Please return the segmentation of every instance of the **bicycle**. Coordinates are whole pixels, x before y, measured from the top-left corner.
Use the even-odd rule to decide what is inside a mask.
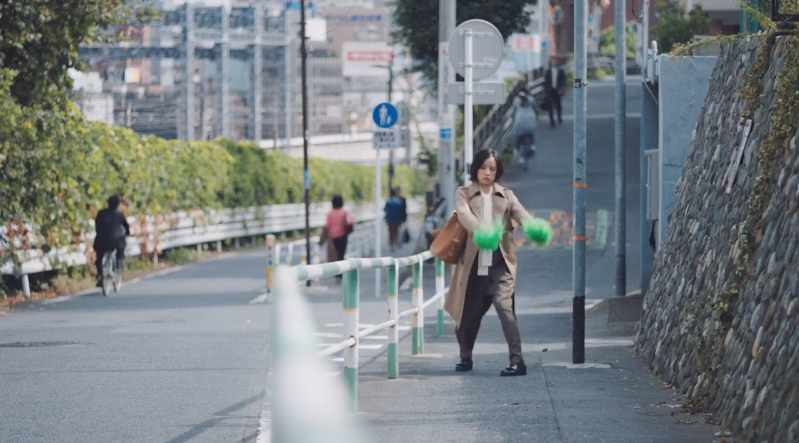
[[[103,295],[107,297],[113,287],[113,292],[119,292],[122,285],[122,279],[121,270],[118,266],[118,261],[116,257],[116,250],[112,250],[104,253],[102,260],[102,268],[100,274],[100,279]]]
[[[519,157],[519,161],[522,167],[523,171],[527,171],[528,167],[529,160],[535,153],[532,149],[532,135],[529,134],[522,137],[520,145],[521,151]]]

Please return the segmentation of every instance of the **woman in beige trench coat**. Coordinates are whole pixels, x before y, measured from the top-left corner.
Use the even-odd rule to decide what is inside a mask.
[[[521,340],[515,314],[516,248],[514,237],[514,228],[532,217],[519,202],[513,192],[496,182],[503,176],[503,168],[497,152],[490,150],[481,150],[475,155],[470,172],[472,183],[469,187],[461,187],[456,193],[455,208],[459,221],[469,232],[469,239],[457,262],[451,278],[450,292],[445,304],[445,309],[456,322],[456,334],[460,347],[460,362],[456,366],[456,371],[463,372],[473,370],[472,352],[482,318],[493,303],[498,313],[509,348],[510,365],[501,372],[502,376],[526,375],[526,366],[522,355]],[[474,231],[498,221],[502,222],[503,230],[498,251],[480,251],[473,241]]]

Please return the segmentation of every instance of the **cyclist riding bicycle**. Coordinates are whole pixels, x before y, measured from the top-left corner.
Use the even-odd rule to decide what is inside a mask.
[[[96,253],[96,267],[98,271],[98,277],[97,282],[99,287],[101,280],[102,258],[108,252],[116,251],[117,263],[117,269],[121,269],[122,263],[124,257],[126,242],[126,237],[130,235],[130,228],[125,216],[118,208],[120,203],[120,198],[115,195],[108,198],[108,207],[99,211],[95,219],[95,227],[96,235],[93,246]]]
[[[535,136],[537,117],[534,107],[526,93],[523,91],[518,94],[518,100],[515,104],[515,133],[514,138],[516,150],[526,158],[535,154],[536,150],[535,145]],[[529,152],[521,152],[522,142],[525,137],[529,137]]]

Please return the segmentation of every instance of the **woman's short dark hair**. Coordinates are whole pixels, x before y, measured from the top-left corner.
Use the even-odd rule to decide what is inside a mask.
[[[332,200],[332,204],[333,208],[342,208],[344,204],[343,198],[339,195],[335,195]]]
[[[498,153],[496,151],[489,149],[485,149],[483,150],[479,150],[474,156],[470,169],[470,177],[472,182],[477,183],[478,181],[478,173],[481,168],[487,159],[494,158],[497,165],[495,181],[499,181],[502,177],[504,173],[504,169]]]
[[[114,210],[118,208],[120,203],[120,197],[116,195],[111,195],[107,200],[108,206],[110,209],[114,209]]]

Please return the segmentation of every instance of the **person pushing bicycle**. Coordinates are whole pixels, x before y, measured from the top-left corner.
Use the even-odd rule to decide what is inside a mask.
[[[117,265],[117,269],[121,270],[126,246],[126,237],[130,235],[130,228],[125,216],[118,208],[120,204],[120,199],[117,195],[113,195],[107,199],[108,207],[99,211],[95,219],[95,228],[96,234],[93,246],[96,253],[96,267],[98,271],[98,276],[97,280],[98,286],[101,284],[102,264],[102,259],[106,253],[116,251]]]

